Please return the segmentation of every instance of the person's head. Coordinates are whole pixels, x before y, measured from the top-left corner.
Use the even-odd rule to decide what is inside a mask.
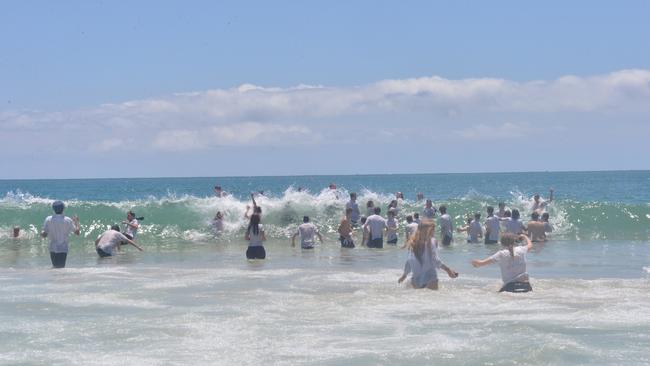
[[[543,213],[542,216],[542,220],[546,222],[550,221],[549,220],[549,213]]]
[[[259,214],[258,215],[262,213],[262,209],[261,206],[255,206],[254,211],[255,214]]]
[[[432,206],[432,201],[429,199],[427,199],[425,203],[425,207],[427,208],[431,208]]]
[[[120,227],[116,224],[114,224],[111,226],[111,230],[118,231],[118,232],[120,231]]]
[[[540,198],[540,195],[539,194],[535,194],[534,196],[534,200],[535,202],[539,202]]]
[[[475,213],[474,215],[474,219],[477,221],[479,221],[481,217],[481,214],[479,213]]]
[[[329,189],[336,190],[337,188],[336,184],[334,183],[330,183],[329,185]]]
[[[217,191],[222,191],[222,187],[218,185],[217,185],[213,188]]]
[[[413,252],[416,257],[421,264],[422,262],[422,257],[426,248],[431,245],[431,240],[434,234],[435,230],[435,223],[431,220],[422,220],[418,225],[417,231],[411,237],[409,241],[408,246]]]
[[[505,204],[504,202],[500,202],[498,205],[499,210],[502,211],[505,209]]]
[[[382,212],[381,211],[380,207],[375,207],[374,210],[374,214],[378,215]]]
[[[135,217],[135,213],[131,210],[127,212],[127,220],[129,220],[129,221],[134,219]]]
[[[396,194],[396,198],[399,199],[404,199],[404,196],[402,192],[397,192]]]
[[[439,208],[440,213],[444,215],[445,213],[446,215],[447,209],[446,205],[441,205]]]
[[[218,219],[222,219],[223,217],[223,215],[221,211],[219,211],[217,212],[215,217]]]
[[[417,195],[417,200],[421,200],[424,199],[424,194],[422,192],[418,192]]]
[[[409,223],[409,224],[413,222],[413,216],[411,215],[407,215],[406,218],[407,223]]]
[[[353,209],[351,208],[346,208],[345,212],[345,216],[349,218],[350,218],[353,212]]]
[[[64,210],[65,206],[65,204],[61,201],[55,201],[54,203],[53,201],[52,207],[56,215],[57,214],[62,214]]]
[[[538,212],[536,211],[534,211],[531,215],[531,219],[534,221],[539,221],[540,216]]]
[[[13,237],[15,238],[19,236],[20,234],[20,227],[18,226],[14,226],[13,229]]]
[[[371,200],[370,199],[367,203],[367,207],[369,208],[374,207],[374,202]]]
[[[366,223],[367,219],[365,216],[361,216],[360,218],[360,222],[362,225]]]
[[[494,212],[494,208],[491,206],[487,206],[487,212],[488,216],[493,216]]]
[[[351,193],[350,194],[350,198],[353,202],[354,201],[357,199],[357,193],[353,192]]]
[[[509,210],[505,210],[504,213],[504,217],[511,217],[512,215],[511,211]]]
[[[303,223],[308,223],[310,220],[309,216],[303,216]]]
[[[391,207],[396,208],[398,204],[398,201],[396,200],[392,200],[389,205],[389,207]]]
[[[518,210],[519,209],[513,209],[512,211],[511,218],[514,220],[518,220],[520,218],[520,214]]]
[[[503,246],[508,248],[512,257],[514,257],[514,253],[513,248],[517,239],[517,235],[510,233],[505,233],[501,236],[500,241],[502,245]]]
[[[419,213],[414,213],[413,215],[413,219],[415,220],[419,220]]]

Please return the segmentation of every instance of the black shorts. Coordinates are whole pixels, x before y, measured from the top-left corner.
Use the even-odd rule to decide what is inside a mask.
[[[97,254],[101,257],[109,257],[113,255],[104,251],[98,247],[96,249]]]
[[[389,240],[388,239],[387,244],[395,245],[397,244],[397,240],[398,240],[396,237],[395,239]]]
[[[343,237],[341,237],[339,238],[341,245],[341,247],[344,248],[355,248],[355,246],[353,240],[347,239]]]
[[[453,237],[451,235],[447,234],[445,234],[442,240],[442,244],[445,245],[450,245],[452,241]]]
[[[381,238],[371,239],[369,240],[367,246],[369,248],[383,248],[383,237],[379,237]]]
[[[262,246],[249,246],[246,252],[246,255],[247,259],[265,259],[266,254],[265,252],[265,248]]]
[[[512,282],[508,283],[501,288],[499,292],[503,292],[522,293],[532,291],[532,288],[529,282],[520,282],[514,281],[516,282]]]
[[[66,264],[67,255],[67,251],[66,253],[60,253],[50,252],[51,261],[54,268],[64,268]]]
[[[497,244],[498,242],[498,240],[491,240],[487,238],[486,238],[484,242],[486,244]]]

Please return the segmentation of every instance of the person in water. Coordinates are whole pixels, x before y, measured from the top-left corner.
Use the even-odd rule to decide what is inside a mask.
[[[125,242],[135,247],[140,251],[144,250],[140,247],[133,241],[120,232],[120,227],[117,225],[113,225],[110,229],[99,235],[95,242],[95,246],[97,254],[101,257],[108,257],[113,255],[113,250],[115,249],[120,250],[120,244]]]
[[[524,225],[520,220],[520,213],[518,209],[513,209],[511,213],[510,217],[506,217],[504,221],[504,232],[513,234],[518,235],[524,233],[526,229]]]
[[[535,194],[533,198],[533,202],[531,208],[533,212],[537,210],[540,214],[541,213],[546,210],[547,205],[552,202],[554,198],[554,189],[551,188],[549,193],[550,193],[548,201],[542,200],[539,194]]]
[[[121,223],[125,224],[123,233],[128,239],[133,240],[135,239],[139,227],[139,223],[134,212],[129,210],[127,213],[127,219]]]
[[[318,231],[315,225],[310,222],[309,216],[303,216],[303,224],[299,225],[297,230],[292,237],[292,247],[295,247],[295,238],[300,235],[301,241],[301,249],[313,249],[315,242],[314,236],[317,236],[322,244],[323,242],[323,237]]]
[[[441,215],[438,220],[440,228],[440,231],[442,239],[442,244],[446,246],[450,245],[453,239],[453,228],[451,216],[447,213],[447,209],[446,205],[441,205],[439,208]]]
[[[418,226],[418,223],[414,222],[413,217],[412,215],[407,215],[406,217],[406,221],[407,223],[405,227],[405,245],[409,242],[411,237],[414,235],[417,230]]]
[[[436,215],[436,209],[437,208],[433,207],[432,201],[431,199],[427,199],[425,203],[425,206],[422,212],[422,216],[426,219],[434,219]]]
[[[352,239],[353,228],[352,221],[351,219],[353,214],[353,209],[349,207],[345,211],[345,215],[342,219],[338,228],[339,238],[342,248],[355,248],[353,237]]]
[[[215,235],[220,235],[224,230],[224,217],[221,211],[218,211],[212,221],[212,225],[213,231]]]
[[[467,232],[467,243],[479,243],[483,237],[483,233],[482,228],[480,222],[480,217],[481,217],[480,213],[475,213],[474,218],[468,217],[467,221],[467,225],[461,228],[457,229],[457,232]]]
[[[526,229],[529,236],[532,242],[542,242],[546,241],[546,237],[544,223],[540,221],[539,212],[535,211],[531,214],[531,221],[529,221]]]
[[[506,248],[483,260],[473,260],[472,265],[476,268],[494,263],[498,263],[500,266],[503,285],[499,292],[525,292],[532,291],[526,267],[526,253],[532,249],[533,245],[531,241],[527,236],[522,234],[518,236],[510,233],[506,233],[500,238],[502,246]],[[522,246],[514,246],[517,238],[525,241],[526,245]]]
[[[398,283],[402,283],[407,277],[410,272],[412,274],[410,283],[412,287],[417,289],[426,288],[433,290],[438,290],[438,285],[437,268],[440,268],[447,272],[450,278],[454,278],[458,277],[458,273],[451,269],[440,260],[438,256],[436,239],[433,237],[435,232],[435,224],[431,221],[427,220],[423,220],[418,226],[416,233],[412,236],[408,243],[409,253],[402,276],[398,279]]]
[[[245,234],[245,240],[249,241],[248,247],[246,254],[247,259],[265,259],[266,253],[264,248],[263,243],[266,239],[264,229],[261,223],[261,219],[260,215],[255,213],[250,217],[250,221]]]
[[[388,217],[386,221],[387,228],[386,229],[386,234],[387,244],[396,245],[398,240],[398,223],[396,217],[396,212],[397,212],[395,208],[390,208],[388,211]]]
[[[487,206],[487,214],[488,216],[485,222],[485,244],[494,244],[498,243],[499,238],[500,234],[500,221],[498,217],[494,216],[494,208],[491,206]]]
[[[350,194],[350,199],[346,204],[346,209],[351,209],[352,211],[350,218],[350,221],[351,225],[356,227],[358,223],[360,216],[360,212],[358,204],[356,201],[357,197],[357,193],[353,192],[351,193]]]
[[[78,236],[80,233],[79,217],[75,216],[72,218],[62,215],[65,207],[63,201],[54,201],[52,207],[55,215],[49,216],[45,219],[41,233],[42,238],[49,238],[49,248],[51,261],[54,268],[64,268],[66,263],[67,255],[69,247],[69,234],[73,233]]]
[[[253,206],[252,207],[253,211],[252,214],[256,214],[260,216],[260,219],[262,214],[262,209],[261,207],[257,205],[255,198],[255,194],[253,193],[252,192],[250,196],[252,201]],[[244,216],[246,219],[250,219],[252,215],[248,213],[251,207],[252,206],[246,205],[246,210]]]
[[[368,228],[369,234],[367,245],[368,248],[383,248],[383,240],[384,232],[387,228],[387,224],[386,220],[380,215],[381,211],[380,207],[374,207],[374,214],[370,216],[366,219],[366,222],[363,226],[364,230]]]

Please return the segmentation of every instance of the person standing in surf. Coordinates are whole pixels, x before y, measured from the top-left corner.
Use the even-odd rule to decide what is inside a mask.
[[[51,261],[54,268],[64,268],[66,264],[67,255],[69,248],[69,235],[73,233],[78,236],[80,232],[79,220],[77,216],[70,218],[62,214],[66,205],[61,201],[54,201],[52,207],[55,215],[49,216],[45,219],[41,233],[42,238],[49,238],[49,248]]]
[[[351,209],[352,210],[350,218],[350,222],[352,226],[357,227],[360,216],[360,213],[358,203],[356,202],[357,196],[356,192],[352,192],[351,194],[350,192],[350,199],[351,200],[346,203],[346,210]]]
[[[451,218],[449,214],[447,214],[447,209],[446,205],[441,205],[439,208],[441,215],[438,220],[440,228],[440,231],[442,239],[442,244],[446,246],[450,245],[453,239],[453,227]]]
[[[381,211],[380,207],[374,207],[374,214],[368,217],[363,227],[364,229],[368,229],[369,235],[367,245],[368,248],[383,248],[383,238],[384,232],[387,227],[386,219],[380,216]]]
[[[423,218],[431,220],[435,218],[436,213],[436,209],[437,208],[433,207],[432,201],[431,199],[427,199],[425,203],[425,206],[422,212],[422,214]]]
[[[315,225],[310,222],[309,216],[303,216],[303,224],[299,225],[297,230],[292,237],[292,247],[295,247],[295,238],[300,235],[301,241],[301,249],[313,249],[315,244],[314,236],[317,236],[322,244],[323,242],[323,237],[318,231]]]
[[[396,212],[397,212],[395,208],[390,208],[388,211],[388,217],[386,221],[387,228],[386,230],[387,244],[396,245],[398,240],[398,223],[396,217]]]
[[[351,218],[353,214],[353,209],[348,207],[345,211],[345,215],[342,219],[338,228],[339,238],[342,248],[355,248],[354,242],[352,237],[353,229]]]
[[[539,194],[535,194],[533,198],[533,202],[531,208],[533,212],[537,211],[541,214],[544,210],[545,211],[548,204],[552,202],[554,198],[554,189],[551,188],[549,193],[550,193],[548,201],[542,200]]]
[[[95,246],[97,254],[102,258],[112,256],[115,249],[120,250],[120,244],[125,242],[135,247],[140,251],[144,250],[140,247],[133,241],[120,232],[120,229],[118,225],[113,225],[110,229],[99,235],[95,242]]]
[[[250,216],[250,221],[245,234],[245,240],[249,241],[248,247],[246,254],[247,259],[265,259],[266,255],[265,249],[263,243],[266,239],[264,229],[261,223],[261,218],[259,214],[254,214]]]
[[[139,223],[134,212],[129,210],[127,213],[127,220],[121,222],[125,225],[123,233],[129,240],[134,240],[137,233],[139,227]],[[144,218],[140,218],[141,220]]]
[[[411,271],[412,274],[410,283],[412,287],[417,289],[426,288],[433,290],[438,290],[438,285],[437,268],[440,268],[447,272],[450,278],[454,278],[458,277],[458,273],[448,267],[440,260],[438,256],[436,239],[433,237],[435,232],[435,224],[431,221],[427,220],[423,220],[418,226],[416,233],[412,236],[408,243],[409,255],[402,276],[398,279],[398,283],[402,283]]]
[[[485,239],[484,244],[497,244],[500,236],[500,221],[498,217],[494,216],[494,208],[491,206],[487,206],[487,214],[488,216],[485,222]]]
[[[502,246],[506,248],[483,260],[474,260],[470,263],[476,268],[494,263],[498,263],[500,266],[503,285],[499,292],[528,292],[532,290],[526,268],[526,253],[532,249],[533,245],[531,241],[527,236],[522,234],[518,236],[510,233],[506,233],[500,238]],[[514,246],[517,238],[525,241],[527,245],[521,246]]]
[[[504,225],[504,232],[509,233],[516,235],[519,235],[525,232],[526,229],[524,225],[520,220],[520,213],[518,209],[513,209],[510,217],[503,221]]]

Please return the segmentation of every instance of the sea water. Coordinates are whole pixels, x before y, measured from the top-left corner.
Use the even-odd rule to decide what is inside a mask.
[[[207,365],[300,364],[349,365],[408,364],[506,365],[519,364],[650,364],[650,172],[621,172],[461,174],[284,177],[189,178],[0,181],[0,301],[0,364],[94,365],[115,364],[162,365],[203,364]],[[442,260],[461,274],[456,280],[441,272],[440,291],[413,290],[397,283],[407,254],[399,248],[403,241],[404,215],[421,211],[424,203],[415,201],[419,191],[437,205],[446,204],[457,228],[471,214],[502,202],[528,216],[535,192],[548,199],[548,188],[555,187],[556,199],[547,207],[555,229],[547,243],[537,244],[527,257],[533,292],[525,294],[497,294],[501,279],[497,265],[474,269],[469,261],[494,254],[498,247],[466,243],[465,237],[457,233],[453,245],[439,250]],[[400,211],[400,239],[397,247],[341,249],[335,233],[350,192],[358,192],[362,214],[369,199],[384,210],[398,190],[406,195]],[[66,269],[52,270],[46,241],[37,235],[56,198],[66,201],[66,214],[80,216],[82,235],[72,238]],[[100,260],[94,250],[94,239],[112,224],[125,220],[128,209],[143,217],[137,239],[144,252],[128,247],[114,257]],[[263,210],[263,223],[268,237],[266,261],[245,261],[245,212],[251,192],[265,191],[255,199]],[[290,246],[290,239],[304,215],[310,216],[326,240],[311,252]],[[225,232],[215,236],[210,223],[217,210],[225,213]],[[213,197],[212,187],[218,184],[231,194],[222,198]],[[12,226],[23,228],[19,239],[9,237]],[[337,191],[325,188],[334,181]]]

